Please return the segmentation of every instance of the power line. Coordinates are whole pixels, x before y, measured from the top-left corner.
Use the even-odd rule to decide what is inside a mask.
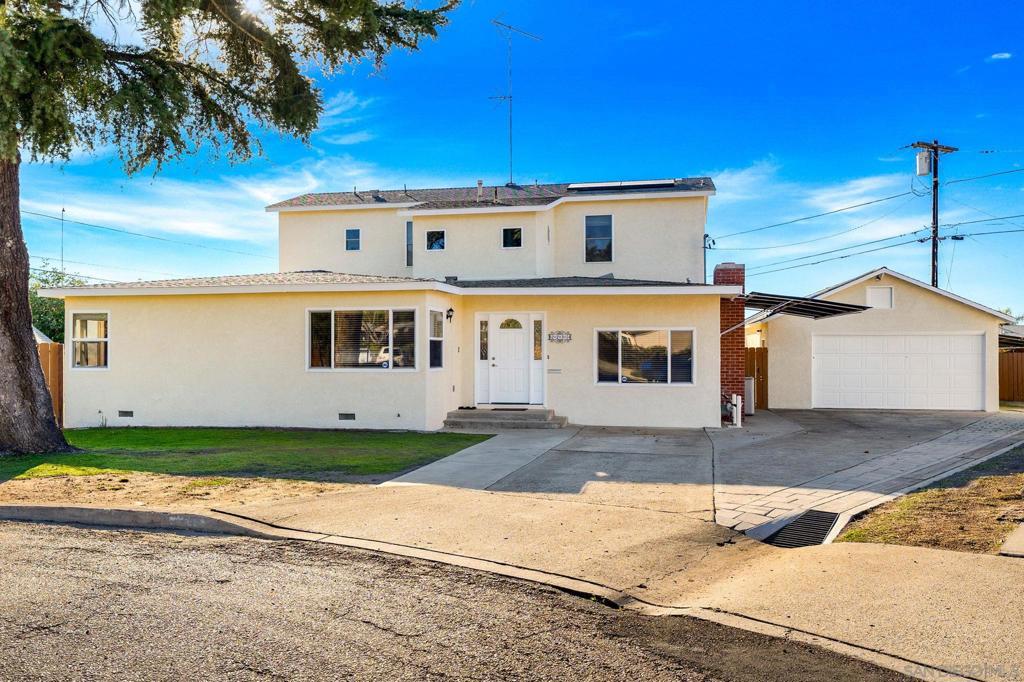
[[[756,276],[794,269],[816,265],[827,262],[898,247],[915,243],[922,243],[930,239],[926,237],[924,238],[912,239],[899,243],[868,249],[854,253],[836,256],[809,263],[804,263],[762,272],[751,273],[750,276]],[[998,234],[1017,233],[1024,233],[1024,228],[1020,229],[981,232],[959,235],[960,236],[973,238],[979,236]],[[946,239],[949,237],[943,237],[940,239]]]
[[[749,276],[756,276],[816,265],[823,263],[847,258],[897,247],[915,243],[920,243],[927,240],[927,238],[922,239],[912,239],[907,241],[866,250],[853,253],[836,256],[809,263],[799,264],[773,270],[769,270],[761,272],[753,273]]]
[[[915,196],[902,203],[894,209],[854,227],[850,228],[823,236],[802,241],[786,244],[755,247],[735,247],[715,248],[715,250],[726,251],[749,251],[770,250],[801,245],[825,240],[853,232],[868,226],[886,218],[892,215],[913,201],[913,199],[919,196],[924,196],[915,193]]]
[[[894,199],[915,193],[911,191],[907,191],[898,194],[871,200],[813,215],[793,219],[756,228],[741,231],[715,237],[714,239],[720,239],[747,234],[804,221],[826,216]]]
[[[1024,172],[1024,168],[1017,168],[971,177],[949,180],[943,183],[945,185],[953,184],[971,181],[1015,173]]]
[[[921,228],[917,230],[859,243],[848,246],[792,258],[759,266],[753,266],[750,270],[755,270],[774,267],[778,265],[809,259],[862,247],[884,242],[921,233],[930,228]]]
[[[196,243],[173,239],[107,226],[72,220],[67,220],[60,217],[21,209],[21,214],[55,220],[87,227],[140,237],[158,241],[176,244],[252,257],[265,258],[273,260],[272,256],[251,253]]]
[[[948,223],[943,225],[943,227],[956,227],[966,225],[990,222],[1001,220],[1009,220],[1024,217],[1024,214],[1014,214],[1016,215],[1002,216],[994,216],[989,218],[966,221],[962,221],[954,223]],[[983,210],[979,212],[985,213]]]
[[[73,274],[69,276],[111,283],[119,283],[119,281],[110,279],[73,273]],[[58,270],[30,267],[28,269],[33,272],[55,274],[67,275],[68,273]]]
[[[95,267],[107,268],[153,274],[165,275],[172,277],[184,277],[182,274],[142,269],[120,266],[101,264],[72,260],[62,261],[62,262]],[[46,261],[56,260],[56,258],[49,256],[43,256],[31,255],[30,258]]]

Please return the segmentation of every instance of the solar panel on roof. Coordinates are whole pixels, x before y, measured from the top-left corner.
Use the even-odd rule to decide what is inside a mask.
[[[673,187],[676,183],[674,179],[659,179],[655,180],[623,181],[609,182],[570,183],[566,189],[581,191],[611,189],[659,188],[660,187]]]

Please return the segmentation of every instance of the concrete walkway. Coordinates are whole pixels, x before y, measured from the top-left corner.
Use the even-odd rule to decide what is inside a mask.
[[[1024,441],[1024,413],[1006,412],[979,419],[976,413],[927,415],[900,413],[841,413],[837,414],[835,419],[875,421],[873,436],[891,435],[890,443],[875,443],[873,438],[852,439],[835,424],[832,442],[816,445],[803,429],[750,446],[731,448],[725,442],[716,460],[721,464],[715,486],[716,522],[761,539],[808,509],[838,513],[846,517],[892,499],[896,495],[976,464],[1003,448]],[[794,420],[808,419],[807,414],[782,412],[780,416]],[[911,445],[885,451],[908,437],[918,441]],[[774,485],[785,478],[776,475],[781,467],[795,481]],[[922,432],[922,426],[933,430],[933,434]],[[820,412],[810,418],[820,420]]]

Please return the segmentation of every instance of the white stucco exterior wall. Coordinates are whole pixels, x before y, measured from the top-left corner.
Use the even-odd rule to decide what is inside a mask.
[[[860,313],[815,321],[783,315],[772,318],[762,325],[768,349],[769,407],[779,409],[810,409],[812,405],[812,335],[817,334],[848,334],[871,333],[908,334],[932,333],[943,334],[976,333],[985,335],[985,410],[998,411],[998,339],[1000,320],[990,314],[895,277],[884,275],[879,281],[873,278],[821,298],[866,306],[866,289],[870,286],[893,286],[894,304],[893,309],[872,309]],[[748,327],[748,333],[758,328]]]
[[[70,319],[75,312],[109,313],[109,367],[105,369],[73,369],[65,365],[65,422],[68,427],[123,426],[259,426],[433,430],[440,428],[447,411],[474,403],[476,312],[545,312],[548,330],[566,330],[574,336],[569,344],[547,344],[546,405],[575,423],[620,426],[679,427],[719,426],[719,297],[711,295],[654,296],[648,295],[548,296],[465,296],[422,292],[393,292],[71,297],[65,300],[70,338]],[[313,309],[391,307],[417,310],[417,369],[413,371],[379,370],[332,371],[307,369],[307,311]],[[597,385],[595,379],[595,328],[692,328],[695,333],[695,385]],[[444,312],[453,309],[453,321],[445,320],[445,367],[429,369],[428,310]],[[338,421],[339,412],[356,413],[355,421]],[[133,418],[118,418],[119,410],[133,410]],[[71,343],[66,346],[65,362],[70,361]]]
[[[326,270],[343,273],[400,276],[412,276],[412,269],[405,266],[406,259],[405,240],[405,219],[397,215],[397,209],[371,209],[363,210],[284,212],[279,214],[279,271],[284,272],[307,270]],[[361,232],[361,249],[357,251],[345,251],[345,231],[349,228],[358,228]]]

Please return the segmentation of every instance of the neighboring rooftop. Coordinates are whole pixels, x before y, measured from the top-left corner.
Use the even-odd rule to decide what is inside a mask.
[[[375,190],[354,189],[350,192],[308,193],[267,206],[268,211],[302,208],[322,208],[336,206],[414,206],[424,210],[490,206],[530,206],[545,205],[566,197],[632,193],[693,192],[715,192],[715,187],[710,177],[694,177],[657,180],[617,181],[585,183],[566,183],[459,187],[444,188]]]

